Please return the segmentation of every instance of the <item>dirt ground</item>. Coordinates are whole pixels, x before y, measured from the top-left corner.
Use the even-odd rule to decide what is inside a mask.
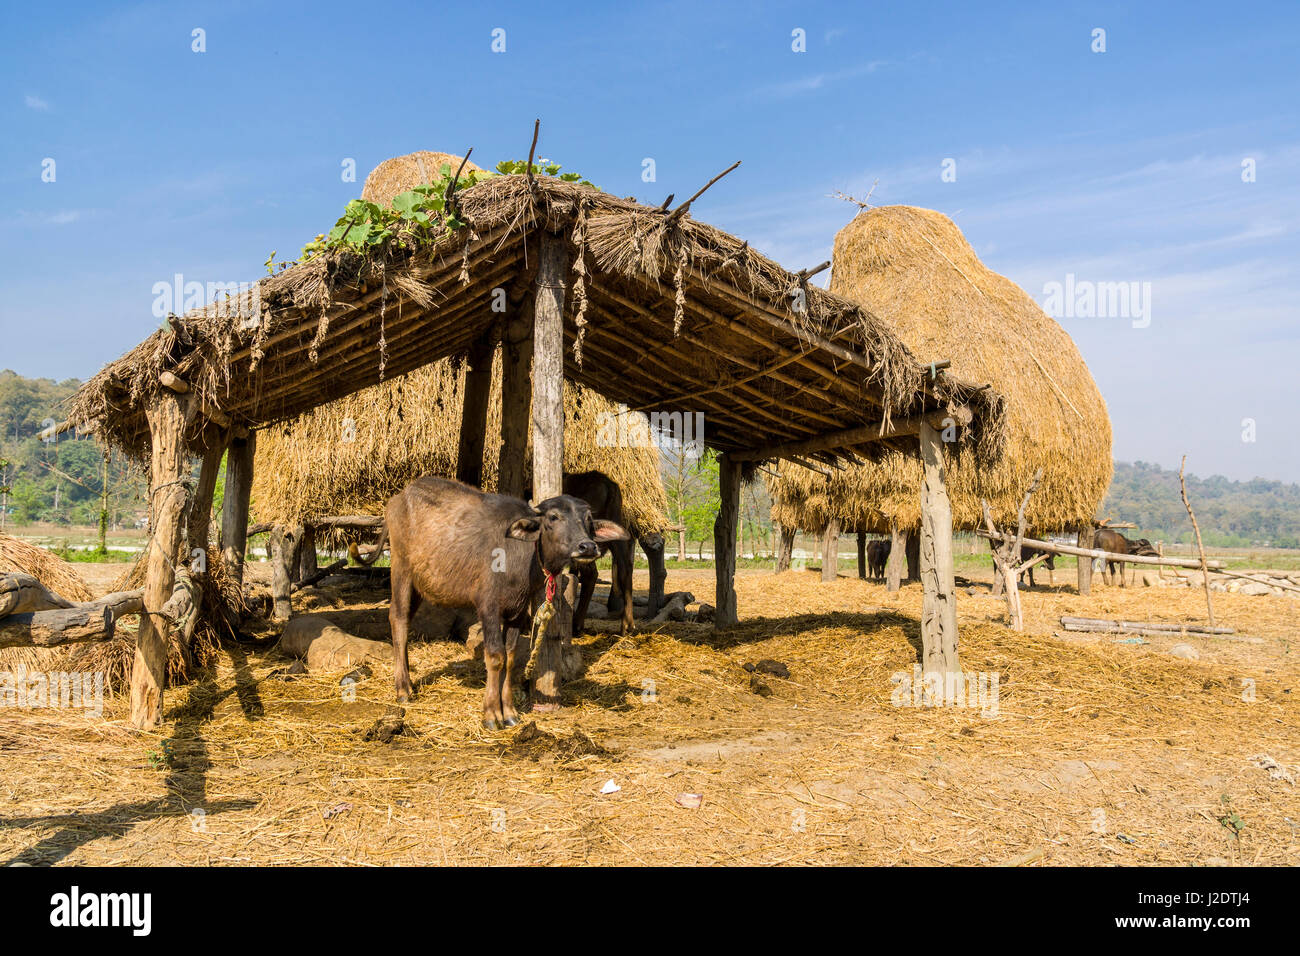
[[[958,600],[963,668],[997,681],[996,698],[980,706],[917,707],[905,684],[918,657],[921,591],[914,583],[891,595],[879,584],[846,577],[824,585],[816,572],[749,572],[737,575],[741,624],[724,634],[695,623],[662,624],[622,638],[602,621],[580,639],[586,673],[566,686],[563,711],[532,715],[511,731],[489,733],[478,725],[485,669],[459,642],[433,641],[412,647],[418,695],[405,709],[406,733],[385,743],[365,735],[393,701],[390,665],[377,665],[350,701],[335,672],[286,681],[272,674],[289,662],[272,650],[231,645],[210,680],[168,691],[163,730],[142,736],[128,729],[123,700],[110,700],[101,718],[66,710],[0,710],[0,863],[145,864],[832,864],[1300,864],[1300,709],[1300,664],[1295,649],[1300,603],[1288,598],[1215,594],[1216,614],[1242,638],[1146,638],[1144,644],[1059,633],[1059,615],[1203,621],[1203,591],[1098,586],[1090,599],[1042,585],[1024,596],[1027,632],[1011,632],[985,581],[964,581]],[[713,572],[671,570],[667,587],[713,602]],[[385,607],[386,595],[372,590],[332,613],[340,621]],[[786,665],[788,678],[745,670],[763,659]],[[1190,644],[1200,659],[1174,657],[1175,644]]]

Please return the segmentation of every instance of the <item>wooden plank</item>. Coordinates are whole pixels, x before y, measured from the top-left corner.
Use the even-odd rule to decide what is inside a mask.
[[[941,439],[939,433],[928,424],[923,424],[919,438],[923,469],[921,496],[920,557],[923,594],[921,629],[923,672],[955,673],[959,671],[955,584],[952,545],[952,513],[947,491]]]
[[[735,589],[736,543],[739,518],[740,490],[740,463],[732,459],[728,453],[718,457],[719,471],[719,510],[714,525],[714,548],[716,589],[714,627],[718,629],[733,627],[738,623],[737,595]]]

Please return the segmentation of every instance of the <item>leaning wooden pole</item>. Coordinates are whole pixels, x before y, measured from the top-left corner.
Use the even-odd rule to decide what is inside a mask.
[[[957,673],[959,669],[955,582],[952,542],[952,513],[948,495],[940,434],[927,423],[922,423],[919,439],[923,470],[921,494],[920,565],[923,594],[921,629],[923,672]]]
[[[163,389],[146,411],[151,437],[150,488],[150,534],[146,554],[146,573],[143,595],[145,613],[141,614],[131,678],[130,722],[138,729],[155,728],[161,720],[170,633],[170,626],[160,612],[172,595],[176,565],[184,563],[190,489],[187,482],[189,466],[183,439],[186,396]]]
[[[531,423],[533,455],[533,496],[535,503],[561,494],[564,451],[564,418],[563,399],[564,359],[563,320],[569,252],[563,238],[542,231],[534,300]],[[557,580],[556,611],[538,649],[532,687],[533,709],[552,709],[559,706],[563,675],[564,653],[572,635],[572,607],[568,576],[562,573]]]
[[[734,627],[738,622],[738,608],[735,587],[736,543],[740,498],[740,463],[733,461],[726,453],[718,457],[719,471],[719,510],[714,522],[714,542],[716,605],[714,620],[715,629]]]
[[[218,439],[210,445],[203,456],[198,481],[188,519],[188,541],[190,549],[198,549],[206,554],[210,541],[210,533],[215,487],[219,474],[221,462],[226,450],[226,442]]]
[[[1180,467],[1180,486],[1182,499],[1193,526],[1201,567],[1206,598],[1209,624],[1213,628],[1215,621],[1210,586],[1209,571],[1199,526],[1187,494],[1185,479],[1185,469],[1186,455],[1184,455]]]

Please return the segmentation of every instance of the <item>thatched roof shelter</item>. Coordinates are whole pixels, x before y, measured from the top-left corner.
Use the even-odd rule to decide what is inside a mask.
[[[262,430],[257,445],[251,493],[253,516],[260,522],[290,526],[337,514],[382,515],[388,499],[419,475],[456,478],[466,374],[464,367],[443,360],[310,411],[291,422]],[[618,415],[618,409],[596,392],[566,382],[565,393],[565,473],[600,470],[615,480],[623,491],[624,516],[639,533],[668,532],[667,500],[658,469],[659,452],[653,446],[603,447],[600,432],[607,416]],[[497,490],[499,443],[487,442],[484,449],[481,488]],[[487,434],[500,435],[501,405],[496,399],[488,406]],[[501,361],[499,350],[493,361],[493,396],[499,391]]]
[[[1045,470],[1041,485],[1030,501],[1026,519],[1033,528],[1052,531],[1077,528],[1092,521],[1112,475],[1111,427],[1104,401],[1072,338],[1023,289],[983,265],[953,222],[937,211],[892,205],[863,211],[835,236],[831,289],[877,315],[916,355],[951,360],[951,371],[967,380],[989,384],[1006,399],[1007,447],[996,461],[981,460],[968,445],[948,450],[948,476],[955,528],[970,529],[982,526],[980,499],[987,498],[996,522],[1014,525],[1016,512],[1037,468]],[[773,518],[786,526],[817,530],[838,516],[844,529],[887,533],[892,523],[901,529],[915,528],[920,519],[921,464],[912,456],[891,452],[874,461],[819,473],[785,461],[768,481],[774,499]]]
[[[494,347],[502,348],[500,484],[520,495],[530,427],[534,499],[559,494],[565,455],[563,383],[578,383],[634,411],[704,416],[702,443],[721,453],[719,514],[715,523],[716,627],[737,623],[734,577],[740,483],[763,460],[842,461],[919,450],[926,463],[926,602],[921,624],[925,668],[946,674],[958,670],[950,527],[937,427],[942,418],[960,423],[953,437],[979,463],[991,466],[1001,452],[1005,427],[1002,397],[994,390],[926,366],[940,356],[913,354],[884,320],[862,305],[808,283],[818,269],[790,272],[725,232],[690,218],[691,205],[718,177],[676,208],[650,206],[535,172],[531,151],[525,174],[494,175],[458,188],[459,176],[439,179],[424,209],[374,209],[351,245],[352,218],[302,260],[226,299],[178,317],[87,382],[72,399],[68,423],[134,455],[150,458],[151,543],[132,692],[132,722],[151,727],[160,719],[169,623],[154,611],[170,599],[178,565],[208,542],[207,513],[223,448],[228,446],[222,556],[240,581],[257,432],[444,359],[466,359],[468,368],[457,472],[481,480]],[[535,647],[534,702],[558,705],[563,640],[546,639]],[[204,457],[197,486],[189,479],[193,455]],[[567,616],[557,613],[548,626],[561,639]],[[282,550],[272,569],[282,583],[288,563]]]
[[[722,452],[791,443],[962,404],[975,410],[973,426],[962,433],[986,458],[997,454],[1002,426],[999,397],[948,374],[931,383],[927,369],[878,315],[851,301],[813,286],[723,231],[690,218],[550,177],[493,176],[457,194],[461,217],[471,225],[454,231],[435,226],[442,239],[433,245],[388,246],[381,257],[340,250],[317,256],[259,281],[252,289],[175,319],[90,379],[71,400],[69,421],[136,457],[145,457],[150,439],[145,407],[164,390],[163,371],[186,383],[199,402],[199,413],[186,433],[187,443],[196,454],[209,444],[213,427],[260,429],[445,357],[460,355],[502,320],[492,308],[495,288],[521,298],[535,274],[539,234],[563,234],[581,254],[567,303],[565,376],[635,409],[705,411],[707,443]],[[879,430],[809,454],[823,459],[860,453],[871,456],[911,443],[876,439]]]

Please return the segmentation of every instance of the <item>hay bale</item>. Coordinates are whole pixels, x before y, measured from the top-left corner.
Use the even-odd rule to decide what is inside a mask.
[[[293,421],[259,431],[251,505],[258,521],[292,525],[332,514],[383,514],[387,501],[415,478],[425,475],[455,478],[465,370],[445,359],[308,412]],[[565,472],[574,473],[597,469],[612,477],[622,488],[625,518],[640,534],[668,531],[667,499],[660,476],[657,448],[613,447],[600,443],[602,425],[618,408],[601,395],[566,381],[564,389],[565,425]],[[501,361],[499,349],[493,361],[493,380],[483,461],[483,489],[494,492],[499,474]],[[320,547],[344,548],[346,535],[329,532],[317,536]]]
[[[394,197],[419,185],[427,184],[441,178],[441,168],[443,164],[449,165],[453,176],[460,166],[463,157],[436,151],[418,151],[406,155],[388,159],[379,164],[366,178],[361,195],[362,199],[385,206],[389,205]],[[482,168],[468,160],[461,175],[474,171],[483,172]]]
[[[863,211],[836,235],[830,290],[860,303],[881,317],[921,361],[951,359],[953,375],[990,385],[1006,399],[1007,441],[1004,454],[994,465],[978,467],[972,448],[946,452],[954,528],[981,527],[980,497],[989,499],[995,521],[1012,525],[1021,499],[1037,468],[1045,470],[1042,485],[1030,502],[1026,519],[1032,528],[1047,531],[1075,528],[1093,519],[1112,475],[1111,428],[1104,400],[1072,339],[1024,290],[982,264],[955,224],[937,211],[895,205]],[[895,453],[881,460],[826,476],[783,462],[777,479],[769,483],[776,501],[772,518],[786,525],[813,530],[823,528],[830,517],[841,517],[846,529],[886,533],[892,521],[906,529],[919,526],[920,461]]]

